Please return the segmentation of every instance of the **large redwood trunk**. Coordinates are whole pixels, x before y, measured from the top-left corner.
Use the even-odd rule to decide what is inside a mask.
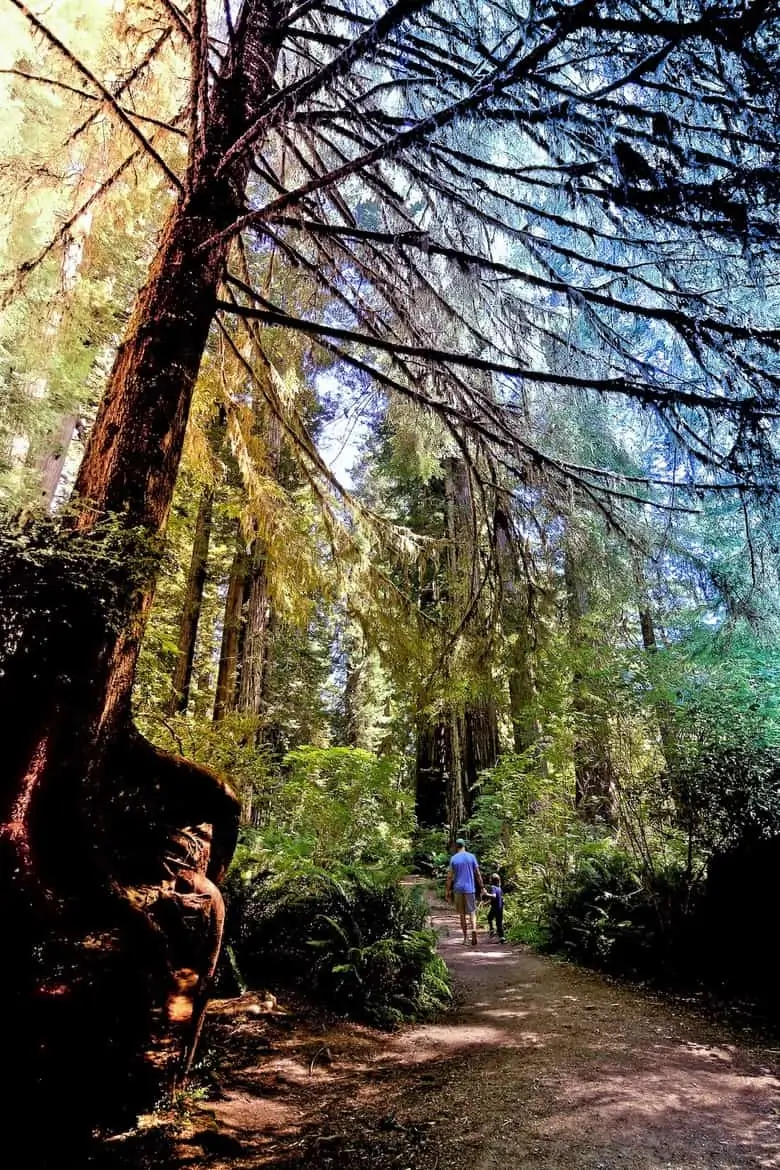
[[[14,1081],[6,1102],[29,1113],[61,1148],[67,1134],[116,1118],[159,1089],[160,1074],[185,1069],[197,1034],[221,935],[222,903],[217,887],[235,843],[238,804],[227,786],[210,772],[155,749],[132,728],[130,701],[139,644],[154,592],[151,552],[166,523],[195,382],[211,325],[228,245],[209,243],[242,212],[248,165],[240,161],[216,179],[216,165],[248,123],[275,67],[268,22],[280,15],[259,0],[248,0],[211,103],[206,145],[199,153],[190,191],[182,194],[168,219],[148,281],[139,294],[88,444],[74,492],[83,509],[69,536],[60,529],[58,550],[34,562],[23,551],[2,566],[7,605],[2,624],[11,632],[0,662],[0,711],[14,713],[4,737],[0,805],[0,894],[5,911],[0,990],[8,1024],[4,1037],[4,1059]],[[134,578],[143,550],[151,562],[145,576]]]

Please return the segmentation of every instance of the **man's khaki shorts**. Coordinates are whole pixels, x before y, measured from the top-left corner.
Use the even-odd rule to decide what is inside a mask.
[[[458,891],[454,891],[454,906],[456,911],[471,914],[475,913],[476,905],[476,895],[473,893],[469,893]]]

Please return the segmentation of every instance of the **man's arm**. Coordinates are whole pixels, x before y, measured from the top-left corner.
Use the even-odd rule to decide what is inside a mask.
[[[449,867],[447,872],[445,894],[445,898],[449,901],[452,895],[453,875],[452,867]]]
[[[478,891],[481,897],[485,891],[485,887],[483,881],[478,863],[475,860],[474,872],[475,870],[475,878]]]

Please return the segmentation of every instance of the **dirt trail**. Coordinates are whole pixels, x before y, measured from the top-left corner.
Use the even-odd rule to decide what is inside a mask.
[[[365,1028],[341,1025],[300,1030],[300,1022],[283,1016],[249,1016],[223,1004],[214,1017],[222,1053],[222,1099],[203,1107],[203,1121],[178,1148],[182,1167],[247,1170],[261,1167],[426,1170],[656,1170],[733,1170],[780,1167],[780,1105],[777,1051],[746,1047],[708,1024],[561,963],[480,938],[479,946],[463,948],[450,911],[437,904],[432,913],[441,935],[441,951],[454,974],[460,1007],[444,1021],[387,1035]]]

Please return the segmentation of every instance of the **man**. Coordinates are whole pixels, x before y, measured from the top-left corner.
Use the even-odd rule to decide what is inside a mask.
[[[446,883],[446,900],[453,900],[455,910],[459,913],[464,945],[468,943],[467,917],[470,928],[472,945],[477,946],[476,917],[476,896],[478,891],[481,896],[484,888],[476,856],[466,850],[466,841],[460,837],[456,841],[456,852],[450,859]]]

